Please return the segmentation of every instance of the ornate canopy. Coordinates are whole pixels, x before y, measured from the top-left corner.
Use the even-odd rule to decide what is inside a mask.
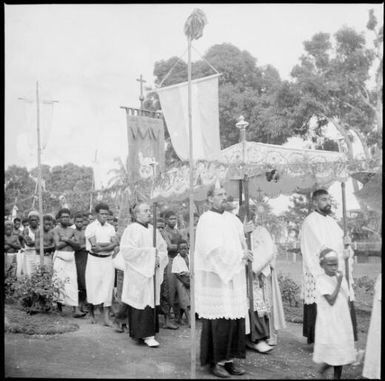
[[[249,178],[249,192],[252,197],[261,194],[274,198],[282,194],[302,193],[310,192],[319,187],[328,187],[335,181],[346,181],[348,174],[348,160],[343,153],[338,152],[304,149],[287,148],[282,146],[245,141],[228,147],[205,161],[196,162],[194,173],[194,199],[199,202],[205,199],[208,188],[218,180],[223,184],[229,194],[237,197],[239,193],[239,181],[246,173]],[[183,163],[159,175],[154,184],[151,197],[153,201],[176,200],[183,200],[189,196],[189,168],[188,163]]]

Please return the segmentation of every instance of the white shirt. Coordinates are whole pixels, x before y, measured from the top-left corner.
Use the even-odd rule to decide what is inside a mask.
[[[91,237],[95,237],[97,243],[104,243],[111,242],[111,237],[115,237],[116,233],[114,227],[107,222],[105,222],[103,226],[97,219],[87,226],[85,230],[86,246],[86,251],[91,251],[91,244],[89,240]]]

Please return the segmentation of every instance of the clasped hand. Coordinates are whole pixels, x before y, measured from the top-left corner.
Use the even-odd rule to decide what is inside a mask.
[[[253,222],[252,221],[248,221],[243,224],[244,233],[246,234],[251,232],[255,230],[255,226]]]
[[[252,251],[246,249],[245,251],[244,249],[244,254],[242,258],[242,260],[247,261],[253,261],[253,255]]]

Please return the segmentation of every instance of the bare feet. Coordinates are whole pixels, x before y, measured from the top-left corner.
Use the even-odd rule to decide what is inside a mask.
[[[108,319],[107,321],[105,318],[104,322],[104,326],[113,327],[113,325],[114,325],[112,321]]]
[[[114,329],[115,327],[115,332],[122,333],[124,332],[123,324],[118,322],[115,320],[113,323]]]
[[[168,322],[167,324],[162,327],[166,329],[171,329],[175,330],[179,328],[179,326],[171,322]]]

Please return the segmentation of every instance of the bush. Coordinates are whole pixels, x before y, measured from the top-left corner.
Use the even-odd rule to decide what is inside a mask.
[[[358,278],[354,279],[353,287],[355,290],[360,289],[366,293],[371,294],[369,295],[374,295],[374,290],[375,280],[371,279],[366,274],[365,276]]]
[[[57,278],[53,280],[53,270],[46,266],[37,265],[35,270],[30,277],[24,276],[18,280],[14,278],[6,278],[6,296],[10,299],[16,299],[23,309],[29,313],[38,312],[47,312],[51,310],[58,297],[64,290],[64,283]]]
[[[282,299],[285,302],[289,303],[290,307],[294,304],[295,308],[299,306],[299,301],[298,303],[299,298],[300,288],[296,282],[289,277],[289,275],[288,275],[280,273],[278,275],[278,280],[280,288]]]

